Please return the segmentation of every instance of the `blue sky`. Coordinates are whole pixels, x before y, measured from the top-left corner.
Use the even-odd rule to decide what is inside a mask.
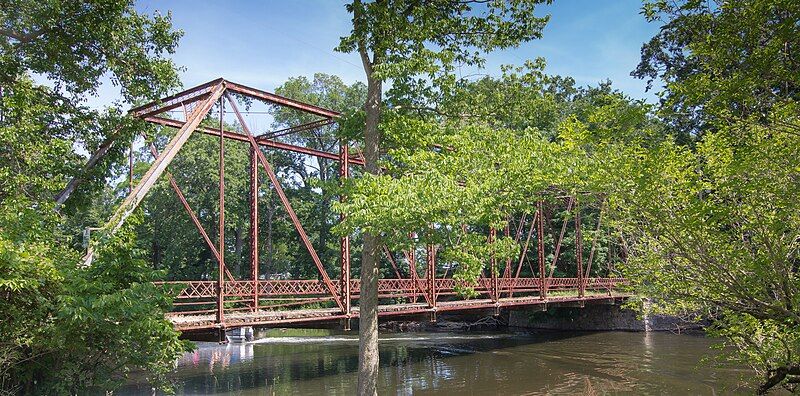
[[[182,74],[182,82],[188,87],[219,77],[271,91],[289,77],[302,75],[311,76],[316,72],[340,75],[346,82],[364,81],[364,74],[357,55],[333,52],[340,38],[350,32],[350,18],[342,2],[330,0],[264,1],[191,1],[187,0],[159,1],[144,0],[136,4],[141,12],[172,11],[174,26],[186,32],[173,59],[186,69]],[[641,0],[555,0],[553,4],[536,9],[541,15],[550,14],[551,18],[542,39],[527,43],[518,48],[489,54],[486,73],[498,75],[501,64],[522,64],[524,60],[542,56],[548,61],[547,73],[573,76],[579,85],[594,85],[609,78],[615,87],[634,97],[655,101],[654,93],[645,91],[645,82],[632,78],[629,74],[638,63],[641,45],[657,31],[658,26],[647,23],[640,14]],[[117,98],[117,91],[106,85],[89,103],[95,105],[107,104]]]

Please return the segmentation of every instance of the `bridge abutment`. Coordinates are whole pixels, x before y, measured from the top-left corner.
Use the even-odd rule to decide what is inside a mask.
[[[229,343],[242,343],[254,340],[254,334],[252,326],[245,326],[232,329],[225,331],[225,337]]]
[[[587,304],[583,307],[575,306],[549,306],[545,312],[538,307],[516,309],[509,312],[508,326],[513,327],[548,330],[601,331],[663,331],[682,332],[702,329],[703,323],[687,322],[678,317],[665,315],[646,315],[617,304]]]

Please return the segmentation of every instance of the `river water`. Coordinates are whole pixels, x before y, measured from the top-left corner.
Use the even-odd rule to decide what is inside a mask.
[[[699,361],[714,356],[713,341],[705,337],[663,333],[600,332],[494,332],[403,333],[382,334],[380,344],[381,367],[379,385],[380,395],[519,395],[564,394],[701,395],[752,393],[752,389],[738,387],[741,377],[748,373],[742,368],[714,368]],[[222,346],[212,343],[198,343],[198,349],[180,359],[175,376],[178,394],[257,395],[351,395],[355,393],[358,345],[356,332],[303,331],[274,329],[259,334],[255,342]],[[130,384],[120,394],[151,394],[144,385]]]

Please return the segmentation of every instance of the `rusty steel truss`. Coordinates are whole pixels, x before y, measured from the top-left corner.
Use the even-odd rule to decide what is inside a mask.
[[[130,192],[107,225],[113,233],[141,202],[159,177],[165,176],[217,263],[217,280],[161,282],[180,285],[174,311],[168,315],[179,330],[219,329],[221,335],[226,328],[258,324],[262,325],[341,320],[348,326],[350,319],[358,316],[359,279],[351,279],[350,237],[342,237],[340,243],[340,277],[334,280],[329,275],[283,189],[272,165],[266,158],[262,149],[277,149],[338,161],[340,180],[350,177],[350,166],[364,166],[363,156],[350,154],[348,142],[340,142],[338,154],[281,142],[279,137],[332,124],[340,115],[336,112],[222,79],[217,79],[131,110],[132,115],[153,124],[174,128],[178,131],[160,152],[152,143],[148,148],[155,160],[134,187],[132,176]],[[505,260],[503,271],[495,257],[490,260],[488,272],[481,275],[476,285],[467,285],[453,279],[449,268],[437,268],[437,246],[424,246],[426,267],[423,275],[417,274],[416,248],[401,253],[402,264],[388,248],[384,247],[384,254],[396,277],[379,280],[379,315],[428,314],[433,321],[437,312],[473,309],[492,309],[497,312],[504,307],[597,301],[611,301],[622,296],[614,290],[626,281],[617,277],[590,278],[597,233],[588,260],[584,264],[579,202],[577,197],[566,197],[567,212],[573,213],[576,236],[576,276],[567,278],[552,277],[560,255],[568,221],[564,221],[548,273],[545,259],[543,202],[537,202],[529,230],[525,233],[526,214],[521,215],[514,237],[522,251],[518,260]],[[259,231],[258,226],[259,166],[265,173],[316,268],[319,279],[303,280],[265,280],[259,278]],[[219,211],[217,241],[212,240],[188,202],[177,182],[166,169],[194,131],[219,138]],[[250,228],[249,232],[251,279],[237,280],[228,270],[225,263],[225,209],[224,158],[226,142],[245,144],[250,148]],[[256,135],[250,129],[236,103],[242,97],[315,115],[317,120],[301,125]],[[534,233],[536,237],[538,269],[528,262],[533,277],[520,277]],[[242,132],[226,129],[223,118],[226,111],[233,112]],[[201,125],[216,104],[219,110],[219,123]],[[469,299],[461,298],[458,287],[471,286],[478,296]],[[166,113],[176,109],[182,110],[184,120],[166,117]],[[497,230],[489,229],[489,244],[496,239]],[[508,225],[503,231],[505,236],[512,237]],[[316,304],[317,308],[311,309],[308,304]]]

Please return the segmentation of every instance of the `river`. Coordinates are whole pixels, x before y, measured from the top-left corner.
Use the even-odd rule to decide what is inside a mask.
[[[713,341],[705,337],[663,333],[600,332],[496,332],[398,333],[382,334],[380,343],[381,367],[379,385],[380,395],[515,395],[570,394],[701,395],[752,393],[752,389],[738,387],[741,377],[749,373],[743,368],[712,368],[700,360],[714,356]],[[326,331],[273,329],[259,333],[255,342],[219,346],[215,343],[198,343],[198,349],[180,359],[174,377],[179,395],[213,394],[222,395],[351,395],[355,393],[357,361],[357,334]],[[146,387],[132,383],[118,394],[150,394]]]

